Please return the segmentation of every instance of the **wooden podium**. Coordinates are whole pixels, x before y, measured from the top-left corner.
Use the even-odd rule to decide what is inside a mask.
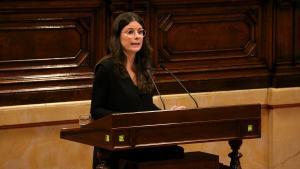
[[[111,151],[150,147],[156,147],[168,145],[176,145],[180,144],[228,140],[233,151],[229,155],[231,158],[230,168],[237,169],[240,167],[239,159],[241,155],[238,151],[242,143],[242,139],[259,138],[261,135],[261,107],[259,104],[245,105],[218,107],[204,108],[198,109],[172,110],[147,111],[143,112],[115,113],[94,121],[80,128],[62,129],[60,134],[61,138],[106,149]]]

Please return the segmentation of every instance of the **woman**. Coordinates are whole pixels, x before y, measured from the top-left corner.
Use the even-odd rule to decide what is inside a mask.
[[[146,38],[146,33],[143,20],[136,13],[128,12],[119,15],[115,20],[113,26],[112,35],[110,43],[110,54],[98,63],[95,70],[95,77],[93,85],[93,89],[91,107],[91,115],[93,119],[98,119],[113,112],[133,112],[154,110],[158,110],[158,107],[153,104],[152,95],[153,84],[151,80],[149,71],[151,66],[151,49],[148,38]],[[99,148],[95,148],[94,153],[94,159],[93,168],[97,165],[98,157],[106,159],[111,167],[112,168],[116,168],[116,161],[111,160],[117,156],[119,158],[132,156],[144,158],[140,154],[147,154],[146,151],[159,151],[164,149],[170,153],[176,152],[182,153],[182,147],[170,146],[169,147],[159,148],[159,150],[148,149],[138,150],[131,150],[119,152],[109,152]],[[181,107],[173,107],[174,110]]]

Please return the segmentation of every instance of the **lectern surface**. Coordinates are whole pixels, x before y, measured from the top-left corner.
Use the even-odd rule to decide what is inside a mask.
[[[81,128],[63,129],[61,131],[61,138],[103,148],[111,151],[123,149],[127,149],[168,145],[174,145],[187,143],[204,142],[224,140],[256,138],[260,137],[261,115],[261,107],[258,103],[251,105],[246,105],[193,109],[179,110],[175,111],[167,110],[142,112],[122,113],[115,113],[94,121],[87,125]]]

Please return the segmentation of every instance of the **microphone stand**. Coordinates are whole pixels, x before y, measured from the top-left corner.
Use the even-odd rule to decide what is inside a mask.
[[[198,104],[194,98],[186,88],[174,74],[166,68],[164,64],[160,64],[160,67],[167,72],[175,79],[178,84],[179,82],[179,84],[186,92],[194,102],[197,108],[199,107]]]
[[[148,73],[151,80],[157,92],[157,94],[158,94],[160,99],[163,106],[163,109],[166,110],[165,105],[165,104],[160,93],[154,80],[152,77],[152,76],[149,69],[148,68],[147,73]]]

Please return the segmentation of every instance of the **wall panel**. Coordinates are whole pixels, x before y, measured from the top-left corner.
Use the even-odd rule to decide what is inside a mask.
[[[89,99],[91,84],[93,76],[93,70],[97,57],[103,50],[97,50],[99,43],[99,36],[103,36],[104,33],[99,34],[101,31],[101,25],[104,25],[104,21],[101,17],[103,9],[101,1],[89,1],[84,4],[83,1],[29,1],[27,2],[12,1],[1,3],[0,12],[0,89],[1,105],[6,105],[36,103],[74,100],[83,99]]]
[[[299,15],[299,1],[282,0],[278,0],[276,4],[275,17],[276,21],[274,25],[275,35],[276,40],[274,41],[275,53],[274,64],[275,70],[274,70],[272,86],[277,87],[295,86],[299,86],[300,82],[300,77],[299,50],[299,40],[297,38],[297,34],[299,34],[299,22],[300,24]]]
[[[152,26],[154,34],[152,38],[156,57],[154,61],[158,71],[157,76],[161,81],[159,86],[163,89],[163,93],[173,93],[177,91],[182,92],[182,89],[175,87],[176,85],[168,74],[159,69],[159,64],[163,63],[180,78],[187,87],[193,92],[203,91],[226,90],[267,87],[269,83],[269,74],[267,62],[267,58],[262,54],[263,30],[263,26],[262,22],[263,16],[262,12],[263,8],[262,2],[258,1],[215,1],[177,2],[177,6],[171,1],[164,1],[164,3],[154,0],[152,6],[153,14]]]

